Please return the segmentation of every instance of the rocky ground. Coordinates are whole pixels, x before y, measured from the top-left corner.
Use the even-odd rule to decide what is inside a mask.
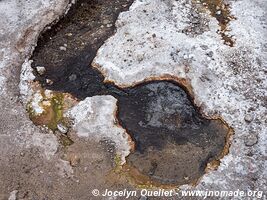
[[[227,155],[223,158],[217,170],[209,170],[193,188],[208,190],[267,190],[266,133],[266,90],[267,32],[266,17],[267,4],[265,0],[228,0],[227,2],[213,1],[136,0],[127,12],[121,13],[116,23],[116,31],[99,50],[92,65],[103,73],[106,82],[111,81],[121,87],[131,86],[146,80],[174,80],[181,81],[189,87],[194,98],[194,103],[199,106],[204,114],[209,117],[220,117],[233,128],[235,134],[230,139],[232,144]],[[134,189],[134,184],[122,173],[117,171],[118,162],[124,162],[115,156],[117,152],[127,154],[131,145],[123,129],[114,122],[114,112],[116,112],[116,100],[110,96],[90,97],[77,104],[77,99],[72,98],[70,105],[76,105],[65,114],[75,119],[74,124],[69,126],[68,137],[74,142],[70,146],[66,144],[59,133],[54,134],[44,127],[35,126],[30,119],[26,108],[28,102],[33,96],[39,86],[33,86],[34,77],[29,60],[36,44],[40,33],[47,26],[67,12],[71,4],[65,0],[43,0],[31,1],[4,0],[0,2],[0,92],[1,96],[0,129],[0,199],[95,199],[90,192],[96,188],[102,191],[106,189]],[[96,114],[89,122],[85,119],[91,113]],[[193,187],[189,185],[182,185],[182,190]],[[89,130],[80,128],[79,121]],[[107,137],[115,133],[119,137]],[[108,122],[101,126],[102,121]],[[140,196],[132,198],[137,200]]]

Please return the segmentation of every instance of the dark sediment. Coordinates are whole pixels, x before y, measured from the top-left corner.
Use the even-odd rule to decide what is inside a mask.
[[[70,10],[66,16],[48,30],[43,33],[38,40],[37,47],[33,54],[32,58],[34,61],[32,65],[34,69],[38,66],[43,66],[47,70],[43,76],[37,76],[37,80],[46,88],[53,90],[72,93],[75,96],[82,99],[89,96],[109,94],[110,90],[120,92],[116,87],[110,84],[103,84],[104,77],[100,72],[95,69],[89,67],[98,49],[110,35],[114,34],[115,26],[115,22],[120,12],[127,10],[133,1],[133,0],[117,0],[112,1],[96,0],[79,0]],[[46,79],[52,80],[47,83]]]
[[[112,95],[118,99],[118,111],[117,116],[121,125],[126,129],[136,143],[136,149],[127,159],[128,164],[139,170],[143,174],[151,178],[151,180],[167,184],[177,183],[182,184],[191,182],[202,176],[208,162],[219,158],[224,148],[226,139],[229,129],[221,120],[209,120],[202,117],[194,106],[186,92],[176,83],[168,81],[156,81],[144,83],[131,88],[121,89],[112,84],[104,83],[104,77],[100,72],[90,66],[93,59],[98,49],[108,37],[114,33],[114,23],[119,13],[128,9],[133,0],[108,1],[100,0],[81,0],[56,24],[42,34],[32,57],[33,61],[32,67],[43,66],[46,70],[42,76],[36,72],[37,78],[43,87],[52,90],[70,93],[80,99],[96,95]]]
[[[153,181],[169,184],[178,183],[182,184],[191,182],[197,179],[200,175],[204,174],[207,163],[215,159],[218,159],[225,146],[225,138],[228,132],[228,128],[219,120],[210,120],[203,118],[195,108],[186,92],[175,83],[163,81],[165,82],[152,82],[143,84],[126,90],[129,95],[121,96],[118,102],[118,115],[121,125],[126,128],[134,139],[136,146],[135,152],[129,155],[127,160],[130,165],[138,168],[141,173],[150,176]]]

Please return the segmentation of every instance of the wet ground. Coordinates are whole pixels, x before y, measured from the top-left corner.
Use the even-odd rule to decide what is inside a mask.
[[[52,90],[70,93],[81,100],[87,97],[98,95],[112,95],[118,99],[118,111],[117,116],[120,123],[127,131],[135,142],[135,149],[126,160],[128,164],[153,181],[168,184],[177,183],[181,184],[193,182],[204,174],[207,163],[219,159],[224,148],[229,128],[220,120],[210,120],[203,118],[193,104],[186,91],[176,83],[167,81],[157,81],[144,83],[131,88],[121,89],[110,83],[104,83],[104,76],[90,65],[98,49],[108,37],[114,33],[115,29],[114,24],[119,13],[128,9],[133,0],[108,1],[100,0],[87,1],[81,0],[69,11],[67,15],[40,36],[37,47],[32,56],[33,62],[32,66],[35,70],[36,77],[43,87]],[[45,67],[45,72],[37,71],[38,67]]]
[[[118,116],[121,124],[131,135],[135,141],[135,152],[130,155],[127,160],[129,164],[139,169],[144,174],[151,177],[153,181],[168,184],[178,183],[179,184],[189,183],[197,179],[204,173],[207,163],[219,157],[225,145],[225,138],[228,132],[227,127],[219,120],[208,120],[202,117],[194,107],[189,97],[183,89],[176,84],[171,82],[150,82],[127,90],[128,95],[120,97],[118,103]]]
[[[81,99],[90,96],[102,94],[109,94],[111,90],[120,91],[116,89],[116,87],[110,84],[103,84],[104,77],[100,72],[92,68],[89,69],[90,64],[95,56],[98,48],[115,32],[115,22],[119,13],[128,9],[128,8],[134,0],[119,0],[115,1],[93,0],[80,0],[72,7],[66,16],[48,30],[43,33],[38,40],[37,47],[33,54],[32,58],[34,61],[32,65],[34,69],[39,66],[45,67],[46,71],[41,77],[36,71],[37,80],[41,82],[43,86],[50,89],[64,92],[68,92]]]

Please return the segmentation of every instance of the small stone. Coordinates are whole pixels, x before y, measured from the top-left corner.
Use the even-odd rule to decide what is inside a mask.
[[[184,60],[188,59],[188,55],[185,54],[183,57],[183,59],[186,59]]]
[[[137,59],[139,62],[143,61],[144,57],[144,55],[143,54],[139,54],[137,55]]]
[[[46,79],[46,83],[49,85],[52,85],[53,83],[53,81],[49,79]]]
[[[200,46],[203,50],[207,50],[209,47],[206,45],[202,45]]]
[[[187,56],[191,59],[195,57],[195,55],[194,54],[190,54]]]
[[[60,46],[59,49],[63,51],[66,51],[68,49],[64,46]]]
[[[214,53],[211,51],[210,51],[207,53],[205,54],[209,57],[212,57]]]
[[[109,28],[113,26],[112,24],[107,24],[106,27]]]
[[[69,159],[70,165],[74,167],[79,165],[80,161],[80,158],[76,155],[73,153],[71,153],[69,157]]]
[[[108,23],[109,25],[110,21],[106,19],[104,21],[103,19],[103,24],[107,25]]]
[[[18,190],[15,190],[11,192],[9,197],[8,200],[16,200],[17,198],[17,196]]]
[[[61,123],[57,125],[58,130],[62,133],[65,134],[68,132],[68,128],[62,124]]]
[[[75,81],[77,79],[77,75],[75,74],[73,74],[69,76],[69,80],[71,81]]]
[[[51,99],[53,96],[53,91],[46,89],[44,92],[46,98]]]
[[[216,15],[220,15],[221,13],[221,11],[219,9],[216,13]]]
[[[199,16],[197,12],[195,11],[191,14],[194,18],[198,18]]]
[[[87,172],[88,171],[88,167],[84,167],[84,172]]]
[[[187,176],[184,177],[185,180],[189,180],[189,177]]]
[[[44,74],[46,70],[45,67],[39,66],[37,66],[36,69],[39,75],[43,75]]]
[[[250,135],[245,138],[245,145],[250,147],[258,143],[258,139],[257,135],[253,134]]]
[[[184,69],[185,73],[189,73],[190,69],[190,68],[187,64]]]
[[[194,17],[191,21],[192,24],[199,24],[199,19],[195,18]]]
[[[254,118],[252,114],[246,114],[244,118],[245,121],[249,123],[253,121]]]
[[[74,34],[71,33],[67,33],[66,35],[70,37]]]

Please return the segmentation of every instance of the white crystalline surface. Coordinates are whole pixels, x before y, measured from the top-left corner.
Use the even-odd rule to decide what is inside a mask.
[[[98,140],[109,139],[116,143],[116,148],[117,152],[121,157],[123,162],[125,162],[125,158],[130,152],[130,145],[129,143],[131,139],[125,131],[125,130],[116,124],[115,113],[117,108],[116,105],[117,100],[111,96],[96,96],[92,97],[89,97],[82,101],[77,105],[72,108],[67,114],[67,116],[74,119],[74,128],[77,132],[78,136],[82,137],[93,138]]]
[[[229,23],[230,33],[236,41],[234,47],[230,47],[224,44],[220,35],[216,32],[219,28],[216,18],[203,14],[208,21],[208,30],[193,37],[185,34],[182,30],[189,24],[187,17],[190,13],[190,9],[193,5],[187,1],[159,0],[136,0],[128,12],[121,13],[117,22],[117,31],[99,50],[93,64],[102,71],[108,81],[112,81],[121,86],[128,86],[142,81],[150,77],[161,77],[165,75],[173,75],[179,78],[186,78],[192,85],[196,104],[200,105],[206,114],[220,116],[235,130],[229,154],[223,159],[218,170],[210,172],[203,177],[197,188],[222,189],[232,190],[236,189],[259,188],[266,191],[266,161],[266,145],[267,141],[266,130],[266,91],[267,82],[266,78],[267,44],[267,34],[266,15],[267,5],[266,1],[257,0],[229,1],[232,15],[237,18]],[[253,116],[253,120],[247,123],[244,119],[247,114]]]

